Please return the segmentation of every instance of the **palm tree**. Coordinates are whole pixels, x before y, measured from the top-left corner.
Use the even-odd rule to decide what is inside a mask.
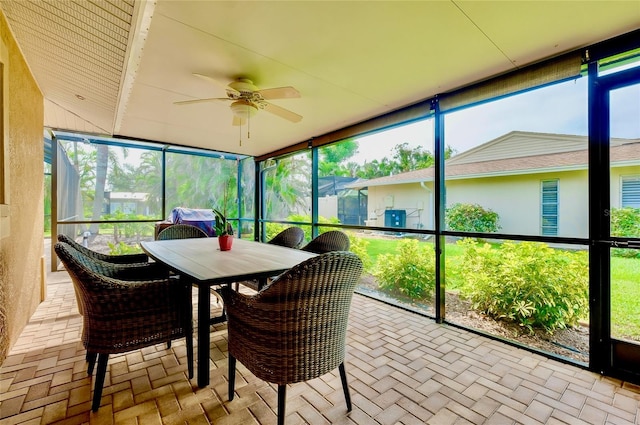
[[[308,209],[308,201],[310,198],[310,188],[311,184],[310,175],[310,155],[305,153],[284,158],[276,161],[275,168],[266,173],[264,193],[266,213],[265,218],[282,219],[292,214],[299,213],[307,213]]]

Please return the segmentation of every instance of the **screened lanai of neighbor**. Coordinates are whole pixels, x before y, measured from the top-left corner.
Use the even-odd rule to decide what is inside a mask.
[[[143,0],[56,1],[4,0],[0,3],[2,101],[0,155],[0,423],[276,423],[281,401],[277,385],[262,381],[239,361],[234,379],[229,370],[230,347],[228,322],[211,323],[207,339],[201,339],[202,290],[210,294],[212,316],[225,314],[224,303],[202,286],[190,286],[194,341],[184,338],[110,356],[98,410],[94,403],[96,374],[87,374],[90,355],[83,344],[83,309],[68,272],[54,249],[59,234],[103,255],[138,254],[166,228],[190,216],[214,217],[213,210],[225,212],[236,239],[266,243],[291,226],[304,230],[303,246],[330,230],[343,232],[363,266],[349,310],[344,363],[352,408],[346,411],[342,370],[286,386],[286,423],[413,424],[493,423],[638,424],[640,420],[640,3],[625,1],[555,2],[436,1],[410,2],[260,2]],[[190,375],[190,344],[196,347],[196,372],[208,367],[208,384]],[[247,297],[257,295],[255,285],[231,286]],[[235,398],[229,399],[229,380],[235,381]]]

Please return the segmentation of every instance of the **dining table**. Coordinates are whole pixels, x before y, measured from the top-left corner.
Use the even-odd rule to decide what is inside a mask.
[[[234,239],[231,250],[221,252],[217,237],[174,239],[139,242],[143,250],[153,260],[164,265],[198,289],[197,315],[197,337],[198,345],[196,362],[197,372],[197,386],[202,387],[209,385],[209,357],[211,313],[211,288],[247,280],[264,279],[275,276],[316,255],[310,252],[250,240]],[[224,320],[224,312],[220,319]]]

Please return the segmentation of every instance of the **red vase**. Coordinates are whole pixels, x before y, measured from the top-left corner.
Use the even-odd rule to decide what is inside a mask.
[[[219,245],[221,251],[226,251],[231,250],[233,240],[233,236],[231,235],[223,235],[218,237]]]

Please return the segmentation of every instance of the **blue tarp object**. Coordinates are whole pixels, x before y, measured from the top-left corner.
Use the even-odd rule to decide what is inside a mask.
[[[215,217],[212,210],[204,209],[193,209],[181,207],[178,207],[173,209],[169,218],[168,219],[171,223],[178,224],[186,224],[195,226],[206,232],[209,237],[216,236],[215,227]]]

